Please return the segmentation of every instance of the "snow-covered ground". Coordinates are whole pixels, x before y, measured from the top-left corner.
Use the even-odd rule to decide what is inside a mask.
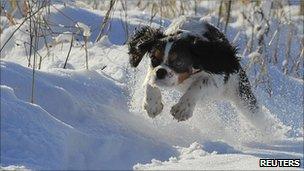
[[[89,70],[85,70],[85,49],[81,46],[83,42],[81,38],[74,43],[68,63],[67,69],[62,69],[70,45],[69,36],[61,35],[55,39],[47,36],[47,42],[54,44],[48,50],[41,39],[38,53],[44,57],[40,69],[35,72],[34,104],[30,103],[32,76],[32,68],[27,67],[27,53],[22,42],[29,41],[29,36],[23,32],[27,28],[26,24],[15,34],[11,40],[1,52],[1,169],[13,170],[18,169],[49,169],[53,170],[66,169],[131,169],[140,170],[149,169],[162,170],[169,169],[173,170],[180,169],[188,170],[237,169],[259,169],[259,158],[286,158],[301,159],[303,167],[303,80],[284,75],[278,67],[272,65],[268,68],[273,92],[271,98],[264,86],[258,86],[254,91],[267,113],[278,119],[283,129],[275,135],[264,136],[256,129],[246,122],[242,115],[227,102],[211,102],[207,104],[198,104],[194,116],[187,121],[179,123],[173,119],[169,112],[171,106],[177,101],[180,96],[178,92],[167,90],[162,91],[164,99],[166,105],[162,114],[154,119],[149,118],[141,107],[143,92],[142,84],[149,60],[145,59],[135,70],[129,66],[127,48],[124,44],[126,38],[122,20],[117,13],[113,15],[112,24],[109,34],[97,43],[93,43],[98,34],[100,22],[104,16],[104,12],[68,5],[57,4],[50,7],[51,14],[46,16],[50,23],[57,23],[50,26],[56,31],[72,31],[61,26],[75,26],[72,21],[83,23],[90,26],[92,33],[88,45],[89,63]],[[132,32],[137,25],[149,24],[149,15],[134,9],[129,12],[129,31]],[[1,47],[14,30],[17,26],[11,26],[4,29],[1,35]],[[232,23],[228,31],[228,37],[231,41],[237,33],[238,23]],[[170,24],[170,20],[164,20],[161,24],[165,27]],[[160,19],[156,17],[153,26],[159,26]],[[255,78],[254,71],[248,70],[251,79]],[[244,65],[248,63],[249,58],[245,57],[242,61]],[[209,17],[210,21],[217,19]]]
[[[215,151],[211,153],[204,151],[201,145],[195,142],[186,148],[176,147],[179,153],[177,157],[170,157],[168,161],[164,161],[162,162],[158,160],[153,160],[148,164],[138,164],[133,167],[134,170],[174,170],[178,169],[187,170],[235,170],[235,169],[240,170],[273,170],[273,168],[261,168],[257,166],[258,160],[259,162],[259,157],[254,155],[238,153],[233,153],[219,154]],[[276,168],[276,170],[284,170],[287,168]],[[293,170],[294,168],[288,169]]]

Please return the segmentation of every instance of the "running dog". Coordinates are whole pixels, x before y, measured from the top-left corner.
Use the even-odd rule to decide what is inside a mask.
[[[251,89],[251,86],[245,72],[240,65],[239,59],[236,55],[237,51],[236,47],[230,44],[224,34],[211,24],[205,21],[196,20],[185,18],[184,20],[175,22],[165,31],[147,26],[138,29],[128,42],[129,54],[129,61],[132,67],[137,67],[144,56],[147,55],[151,61],[146,79],[146,94],[143,105],[149,116],[153,118],[160,114],[163,108],[161,93],[159,87],[168,87],[172,88],[176,87],[184,92],[178,103],[171,108],[170,112],[177,121],[184,121],[190,118],[192,115],[198,100],[208,100],[219,98],[231,101],[240,111],[244,115],[256,124],[262,122],[261,109]],[[255,119],[255,117],[260,117],[260,119]]]

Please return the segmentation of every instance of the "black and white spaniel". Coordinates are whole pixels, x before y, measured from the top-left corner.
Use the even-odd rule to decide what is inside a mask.
[[[205,21],[184,17],[185,18],[173,22],[164,33],[159,29],[152,28],[147,26],[138,29],[128,42],[131,67],[137,67],[144,56],[147,54],[151,60],[151,64],[146,79],[146,96],[144,102],[144,108],[147,112],[149,116],[153,118],[160,114],[163,108],[159,87],[176,87],[183,91],[183,95],[177,104],[172,107],[170,112],[177,121],[184,121],[191,117],[198,100],[204,100],[208,101],[217,98],[229,100],[250,120],[255,124],[262,122],[262,114],[256,98],[252,92],[250,84],[245,72],[241,66],[239,60],[236,56],[237,49],[231,45],[223,33],[214,26]]]

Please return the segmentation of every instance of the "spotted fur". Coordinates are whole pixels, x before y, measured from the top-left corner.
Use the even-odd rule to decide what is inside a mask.
[[[175,120],[182,121],[189,119],[192,115],[196,104],[198,100],[206,101],[220,97],[229,100],[249,118],[253,120],[255,115],[262,118],[261,111],[255,96],[252,92],[250,84],[245,72],[241,67],[239,60],[236,56],[237,48],[230,44],[224,34],[211,24],[204,22],[200,24],[204,27],[201,35],[191,34],[191,31],[178,29],[174,33],[170,29],[170,34],[166,35],[161,30],[152,28],[147,26],[137,30],[128,42],[131,67],[137,67],[144,55],[147,53],[151,60],[151,64],[146,79],[146,94],[144,103],[144,107],[149,116],[153,118],[160,114],[163,108],[163,104],[161,101],[161,94],[158,88],[163,86],[180,88],[183,94],[178,103],[172,107],[170,111]]]

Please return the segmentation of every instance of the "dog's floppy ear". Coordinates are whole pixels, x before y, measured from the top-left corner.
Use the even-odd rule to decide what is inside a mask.
[[[231,45],[228,41],[208,41],[202,40],[198,38],[194,38],[192,42],[190,44],[190,49],[189,47],[190,52],[192,55],[194,63],[193,68],[198,69],[202,69],[210,73],[216,74],[229,73],[234,73],[238,71],[240,67],[239,61],[237,57],[236,58],[237,49]]]
[[[128,52],[130,56],[129,61],[132,67],[137,67],[143,57],[146,53],[151,51],[153,47],[157,42],[157,41],[165,36],[159,29],[155,29],[148,26],[145,26],[141,28],[137,30],[136,30],[135,34],[128,40],[128,46],[129,52]]]

